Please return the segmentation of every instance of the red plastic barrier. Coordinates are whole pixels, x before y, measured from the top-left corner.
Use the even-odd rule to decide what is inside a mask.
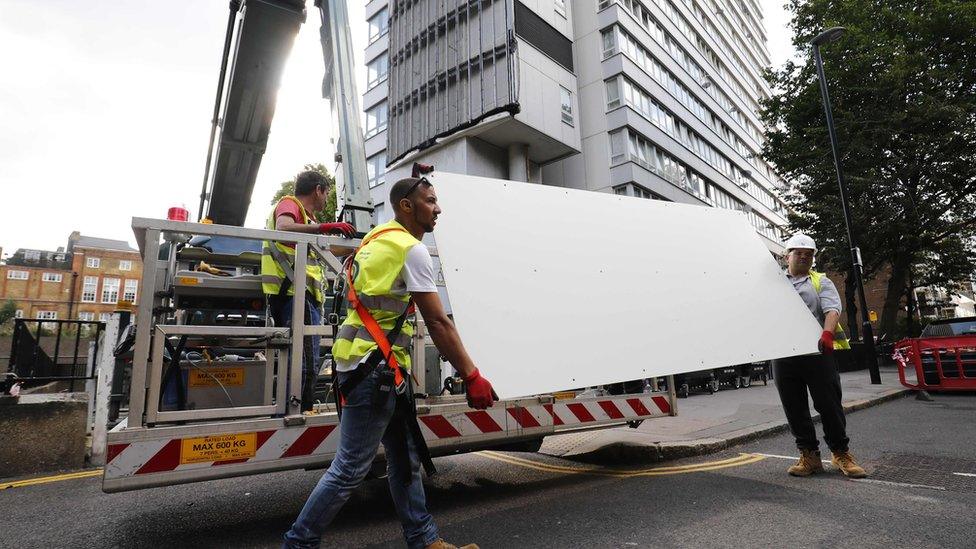
[[[956,336],[912,339],[905,339],[896,344],[893,355],[899,369],[899,379],[902,385],[911,389],[976,391],[976,336]],[[906,371],[911,367],[915,371],[916,383],[912,384],[906,378]]]

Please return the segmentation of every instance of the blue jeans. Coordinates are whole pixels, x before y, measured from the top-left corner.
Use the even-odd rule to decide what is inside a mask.
[[[373,404],[376,397],[377,373],[384,365],[380,365],[346,396],[347,401],[342,411],[339,448],[328,470],[319,481],[290,530],[285,535],[284,548],[319,547],[323,532],[346,502],[354,489],[359,486],[370,469],[382,441],[385,449],[389,487],[408,547],[421,548],[434,543],[438,538],[438,531],[427,508],[417,451],[412,439],[399,424],[391,424],[396,403],[394,395],[385,396],[386,402]],[[340,383],[345,382],[350,373],[338,372]],[[402,456],[405,450],[409,456]]]
[[[302,395],[302,410],[311,410],[314,398],[314,387],[319,371],[320,336],[306,336],[303,348]],[[291,327],[292,318],[293,296],[288,296],[284,298],[272,298],[271,305],[272,315],[277,326]],[[309,325],[320,325],[322,321],[322,315],[320,305],[305,297],[305,323]]]

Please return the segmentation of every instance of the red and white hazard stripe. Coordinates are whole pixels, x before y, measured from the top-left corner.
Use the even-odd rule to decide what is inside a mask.
[[[257,445],[254,457],[213,462],[181,463],[182,437],[162,440],[135,441],[130,443],[110,444],[107,450],[105,472],[106,478],[112,478],[172,471],[190,470],[241,463],[275,460],[302,456],[335,454],[338,444],[338,424],[327,424],[303,427],[295,427],[256,431]]]
[[[671,411],[667,399],[659,395],[628,395],[624,396],[571,400],[558,400],[551,404],[536,404],[536,400],[521,401],[525,406],[511,402],[484,410],[473,410],[463,405],[441,408],[449,411],[419,415],[421,429],[429,444],[442,447],[465,443],[469,439],[481,440],[538,434],[543,436],[561,428],[587,427],[666,415]],[[283,427],[253,431],[256,448],[252,457],[219,461],[190,462],[181,455],[184,437],[149,439],[134,438],[128,442],[111,442],[107,448],[105,478],[112,479],[177,471],[186,471],[240,464],[267,463],[292,458],[315,456],[325,460],[331,459],[337,449],[339,437],[338,423],[331,422],[315,425]],[[251,433],[228,433],[242,435]],[[218,436],[226,433],[213,433]]]
[[[670,405],[667,399],[662,396],[641,395],[610,398],[600,398],[588,400],[569,400],[557,401],[551,405],[546,405],[547,411],[551,414],[553,423],[556,427],[567,427],[642,419],[670,414]]]
[[[448,439],[460,439],[471,436],[518,434],[528,429],[541,428],[550,429],[553,422],[542,404],[530,406],[514,406],[504,407],[498,406],[483,410],[464,409],[449,413],[423,415],[419,417],[422,432],[428,441],[433,442]]]

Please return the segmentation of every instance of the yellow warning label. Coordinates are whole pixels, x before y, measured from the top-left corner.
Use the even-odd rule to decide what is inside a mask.
[[[871,322],[875,322],[878,320],[878,316],[876,312],[877,311],[871,310],[869,312],[869,319]]]
[[[184,285],[197,285],[200,283],[200,279],[195,277],[178,277],[177,280],[178,283]]]
[[[227,386],[242,386],[245,381],[245,369],[242,367],[234,367],[232,368],[207,368],[203,370],[197,369],[193,369],[189,371],[188,386],[192,388]]]
[[[577,394],[573,391],[565,391],[561,392],[557,392],[551,393],[555,400],[567,400],[574,399]]]
[[[181,450],[180,463],[184,464],[233,460],[250,458],[255,456],[257,436],[253,433],[246,433],[210,436],[206,437],[187,439],[181,440]]]

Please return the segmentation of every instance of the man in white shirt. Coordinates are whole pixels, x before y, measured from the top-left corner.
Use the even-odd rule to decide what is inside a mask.
[[[406,178],[395,183],[389,196],[397,218],[375,228],[367,234],[348,268],[353,287],[348,316],[338,331],[333,349],[341,397],[345,400],[340,426],[340,443],[334,460],[313,491],[300,514],[285,537],[285,547],[319,547],[322,533],[369,471],[380,443],[384,444],[390,490],[409,548],[457,549],[442,540],[427,508],[420,470],[426,447],[416,421],[412,400],[408,410],[414,412],[413,425],[405,420],[404,402],[395,390],[385,390],[396,371],[396,385],[411,383],[408,376],[399,373],[398,364],[409,368],[411,325],[407,320],[411,303],[415,303],[436,346],[463,376],[469,405],[480,410],[493,404],[493,391],[490,383],[481,375],[465,349],[454,326],[444,311],[435,285],[431,256],[421,241],[425,233],[433,232],[440,210],[432,184],[425,178]],[[478,549],[473,543],[461,549]]]

